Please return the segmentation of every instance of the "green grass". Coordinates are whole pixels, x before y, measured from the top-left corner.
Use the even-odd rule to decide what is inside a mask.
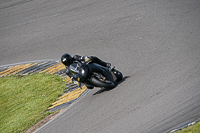
[[[35,73],[27,76],[22,76],[18,75],[8,76],[0,78],[0,133],[19,133],[23,132],[49,114],[50,113],[44,113],[51,104],[52,103],[57,100],[61,93],[62,94],[64,89],[66,85],[66,81],[61,77],[57,75],[47,74],[42,73],[44,74]]]
[[[197,122],[195,125],[191,126],[188,127],[184,129],[177,133],[200,133],[200,122]]]

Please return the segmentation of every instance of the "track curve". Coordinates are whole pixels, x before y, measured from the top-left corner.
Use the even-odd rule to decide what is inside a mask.
[[[83,99],[57,117],[49,123],[37,131],[42,133],[65,132],[79,132],[83,133],[94,132],[102,133],[109,132],[121,133],[122,132],[155,133],[166,132],[189,121],[196,119],[200,116],[200,48],[199,40],[200,32],[200,0],[151,0],[88,0],[51,0],[47,1],[43,0],[23,0],[12,1],[2,0],[0,3],[0,39],[1,43],[0,56],[0,65],[3,65],[27,61],[59,58],[63,53],[68,52],[73,55],[75,54],[86,55],[95,55],[104,60],[111,63],[122,72],[125,77],[124,81],[115,88],[109,91],[101,91],[97,93],[98,89],[91,90]]]

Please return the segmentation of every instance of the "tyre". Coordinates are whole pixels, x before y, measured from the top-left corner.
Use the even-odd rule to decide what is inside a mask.
[[[91,82],[95,85],[99,87],[103,87],[109,89],[111,89],[115,87],[115,84],[114,83],[110,81],[105,81],[107,80],[103,81],[105,80],[100,80],[100,79],[94,76],[91,78]]]

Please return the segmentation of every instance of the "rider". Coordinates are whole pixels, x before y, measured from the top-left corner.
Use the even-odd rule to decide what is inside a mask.
[[[111,65],[111,63],[108,63],[101,60],[97,57],[95,56],[88,56],[90,57],[86,56],[74,55],[73,58],[70,54],[66,53],[62,55],[61,58],[61,62],[65,65],[66,69],[66,73],[71,79],[72,77],[72,75],[69,70],[69,66],[72,64],[73,64],[74,61],[83,62],[81,61],[88,62],[90,62],[88,61],[95,63],[96,63],[103,66],[108,67],[112,66]],[[88,85],[87,87],[89,87]]]

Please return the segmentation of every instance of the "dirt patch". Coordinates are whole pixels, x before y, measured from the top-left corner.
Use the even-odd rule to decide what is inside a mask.
[[[32,133],[39,128],[45,124],[56,116],[65,109],[61,109],[63,110],[58,111],[47,116],[40,121],[36,124],[31,127],[26,131],[23,133]]]

